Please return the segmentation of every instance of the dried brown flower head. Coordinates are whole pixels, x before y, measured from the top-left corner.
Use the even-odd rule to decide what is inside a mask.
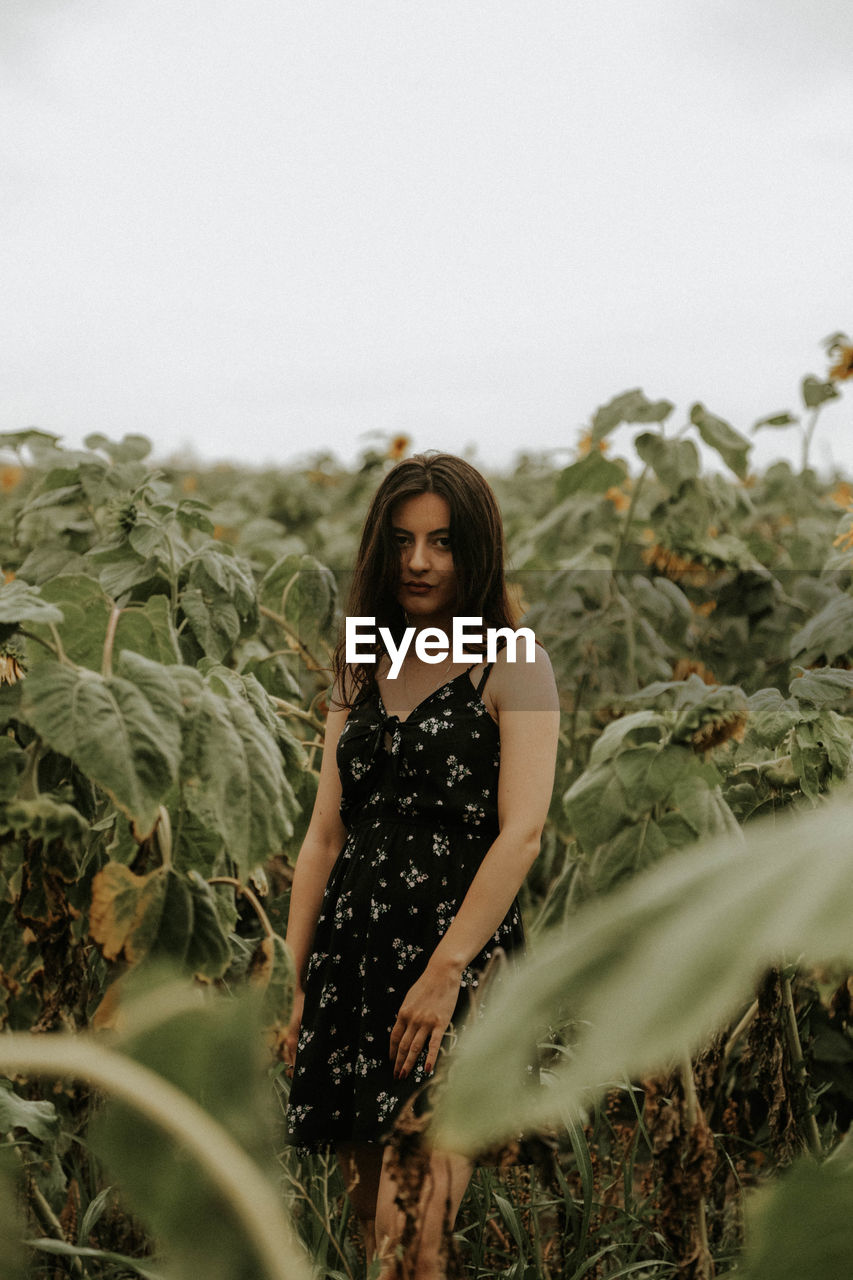
[[[626,509],[630,504],[630,499],[621,488],[612,485],[604,494],[605,499],[612,503],[616,511],[621,511]]]
[[[411,439],[408,435],[401,433],[392,437],[387,453],[388,458],[396,462],[406,457],[411,447]]]
[[[830,379],[835,381],[853,378],[853,345],[846,345],[838,344],[831,349],[836,361],[830,369],[828,375]]]
[[[708,686],[720,684],[714,675],[702,662],[686,658],[680,658],[672,668],[672,679],[676,681],[685,681],[693,674],[697,675]]]
[[[697,752],[704,753],[720,745],[730,739],[740,743],[743,739],[746,731],[747,715],[742,712],[723,712],[720,716],[710,719],[699,727],[691,736],[691,742]]]

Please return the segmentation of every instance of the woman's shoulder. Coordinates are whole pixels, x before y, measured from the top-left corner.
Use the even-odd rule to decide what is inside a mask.
[[[497,710],[559,710],[559,702],[555,678],[550,658],[545,648],[538,641],[528,646],[522,638],[516,646],[506,645],[497,653],[489,681],[492,688],[492,697]]]

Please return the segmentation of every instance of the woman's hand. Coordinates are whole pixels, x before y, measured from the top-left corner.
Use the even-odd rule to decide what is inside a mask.
[[[441,1042],[450,1023],[458,998],[461,982],[460,969],[430,963],[421,977],[409,990],[401,1006],[390,1037],[390,1058],[394,1064],[394,1076],[398,1079],[405,1079],[413,1067],[425,1044],[429,1043],[426,1066],[427,1073],[433,1070]]]
[[[284,1050],[284,1063],[290,1074],[294,1064],[304,1005],[304,991],[298,986],[294,993],[292,1012],[283,1040]]]

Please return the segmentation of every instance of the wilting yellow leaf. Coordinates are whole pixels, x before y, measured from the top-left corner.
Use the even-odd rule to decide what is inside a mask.
[[[136,963],[145,954],[158,927],[163,898],[165,894],[167,869],[161,867],[144,876],[137,876],[121,863],[110,862],[93,878],[90,917],[90,935],[102,948],[105,958],[116,959],[122,952],[130,963]]]

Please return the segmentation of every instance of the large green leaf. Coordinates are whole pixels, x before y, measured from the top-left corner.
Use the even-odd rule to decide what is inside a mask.
[[[723,420],[708,412],[699,402],[692,406],[690,413],[691,422],[696,425],[703,442],[715,450],[730,469],[742,480],[746,475],[747,469],[747,456],[752,443]]]
[[[140,838],[153,830],[161,800],[177,778],[181,755],[181,730],[182,708],[179,689],[168,669],[126,650],[119,660],[120,674],[107,679],[91,671],[54,663],[39,665],[23,683],[20,714],[52,749],[68,757],[81,771],[112,797],[118,807],[134,821]]]
[[[782,428],[797,424],[799,420],[787,410],[760,418],[753,424],[752,431],[755,432],[763,428]]]
[[[297,807],[293,793],[286,777],[279,745],[245,698],[220,682],[217,693],[195,672],[181,668],[171,668],[181,685],[187,715],[181,776],[183,802],[205,827],[215,832],[245,878],[253,867],[281,850],[292,831],[292,819]]]
[[[700,468],[700,457],[696,446],[691,440],[667,440],[657,434],[649,432],[638,436],[634,442],[638,457],[651,466],[661,483],[674,492],[678,490],[684,481],[698,478]]]
[[[728,835],[672,857],[572,918],[569,930],[551,933],[515,975],[494,992],[487,1014],[467,1031],[436,1115],[437,1142],[470,1152],[523,1128],[556,1119],[561,1109],[581,1106],[615,1079],[639,1077],[694,1049],[746,1005],[760,972],[790,954],[820,960],[853,958],[849,903],[853,894],[853,869],[849,849],[853,799],[848,791],[825,802],[817,812],[749,824],[744,844]],[[551,1068],[548,1088],[522,1087],[531,1044],[547,1036],[549,1026],[570,1021],[574,1029],[572,1048]]]
[[[801,712],[794,698],[784,699],[780,691],[774,688],[760,689],[748,699],[749,717],[749,733],[761,746],[776,747],[801,718]]]
[[[818,379],[812,375],[807,375],[802,382],[802,396],[804,405],[808,408],[816,408],[827,401],[837,398],[840,394],[838,389],[832,381]]]
[[[120,1022],[111,1044],[174,1085],[203,1109],[271,1179],[275,1177],[274,1147],[270,1137],[273,1121],[263,1045],[259,994],[244,990],[236,996],[188,989],[185,982],[164,981],[164,973],[157,968],[147,972],[136,970],[121,980],[118,997]],[[92,1124],[89,1140],[148,1227],[165,1243],[169,1280],[187,1280],[200,1274],[211,1280],[260,1280],[268,1274],[258,1257],[254,1242],[237,1225],[234,1208],[212,1184],[208,1174],[188,1161],[171,1136],[125,1104],[108,1100]],[[284,1248],[280,1273],[304,1277],[308,1270],[302,1253],[295,1244]]]
[[[17,793],[19,776],[26,762],[26,758],[23,752],[11,738],[4,735],[0,737],[0,803],[4,803],[12,798]]]
[[[84,440],[86,447],[91,450],[101,450],[109,456],[112,461],[117,462],[139,461],[145,458],[150,454],[152,447],[151,441],[147,437],[137,434],[127,434],[118,442],[112,440],[100,433],[94,433],[87,436]]]
[[[84,574],[63,574],[46,583],[42,589],[43,598],[60,607],[62,620],[58,629],[66,655],[74,662],[93,670],[101,670],[110,615],[114,606],[99,581]],[[178,642],[172,622],[169,598],[164,595],[153,595],[143,603],[129,605],[121,611],[113,642],[113,655],[129,649],[169,665],[179,660]],[[28,654],[31,663],[49,660],[50,656],[41,645],[31,645]],[[46,628],[31,627],[36,634],[49,641],[51,635]]]
[[[791,657],[804,666],[813,666],[821,657],[826,664],[832,665],[839,657],[845,656],[853,650],[853,597],[839,591],[817,614],[791,636],[789,652]]]
[[[821,708],[831,706],[849,711],[853,694],[853,671],[843,668],[824,667],[810,670],[798,669],[789,686],[791,695],[800,706],[801,715],[807,714],[803,704]]]
[[[557,478],[556,495],[559,502],[572,495],[582,493],[599,494],[604,493],[611,487],[619,486],[625,479],[625,466],[607,459],[598,450],[593,450],[584,457],[564,469]]]
[[[128,649],[167,665],[178,662],[180,658],[178,641],[172,618],[170,600],[164,595],[151,595],[143,604],[129,605],[122,610],[117,626],[114,644],[114,654]]]
[[[26,1100],[19,1096],[8,1079],[0,1078],[0,1134],[9,1135],[15,1128],[23,1128],[33,1137],[39,1140],[50,1141],[58,1135],[59,1121],[55,1108],[52,1102]]]
[[[623,422],[636,423],[663,422],[671,413],[675,405],[667,400],[649,401],[641,389],[633,389],[616,395],[606,404],[597,410],[592,421],[592,442],[597,443]]]
[[[811,1160],[802,1159],[771,1187],[764,1188],[747,1202],[746,1249],[736,1273],[739,1280],[839,1280],[849,1275],[853,1256],[853,1214],[849,1211],[853,1194],[853,1177],[848,1169],[832,1161],[820,1165]]]
[[[259,591],[261,603],[273,612],[285,617],[294,628],[303,644],[310,649],[327,636],[332,623],[337,597],[337,584],[331,571],[313,556],[293,553],[282,556],[276,561],[262,578]]]
[[[602,764],[630,745],[634,745],[647,741],[658,743],[666,727],[665,718],[654,710],[647,709],[622,716],[608,724],[594,744],[590,756],[590,765]]]
[[[62,611],[45,599],[41,590],[18,579],[0,585],[0,623],[5,624],[34,623],[57,623],[62,621]]]
[[[221,978],[231,958],[230,948],[216,909],[216,901],[211,887],[194,871],[187,875],[164,865],[145,875],[136,875],[121,863],[108,862],[93,880],[90,919],[91,935],[109,959],[123,958],[132,964],[151,957],[163,957],[175,963],[185,965],[192,972],[208,978]]]
[[[590,852],[598,845],[610,839],[630,816],[623,787],[608,763],[585,770],[575,782],[564,797],[564,808],[572,829],[583,847]]]
[[[219,662],[226,658],[241,635],[252,630],[258,624],[257,601],[254,582],[248,567],[226,546],[214,543],[204,548],[188,562],[183,576],[184,584],[180,598],[181,608],[198,643],[205,654]]]
[[[65,574],[46,582],[42,589],[43,597],[57,606],[61,613],[61,622],[58,628],[64,649],[71,661],[92,670],[101,670],[104,643],[111,609],[111,602],[98,581],[84,574]],[[31,645],[29,652],[30,662],[39,663],[52,658],[41,645]],[[51,639],[48,629],[33,629],[46,640]]]
[[[61,436],[35,428],[28,428],[20,431],[9,431],[0,433],[0,448],[17,450],[26,446],[33,447],[38,447],[55,452]]]

